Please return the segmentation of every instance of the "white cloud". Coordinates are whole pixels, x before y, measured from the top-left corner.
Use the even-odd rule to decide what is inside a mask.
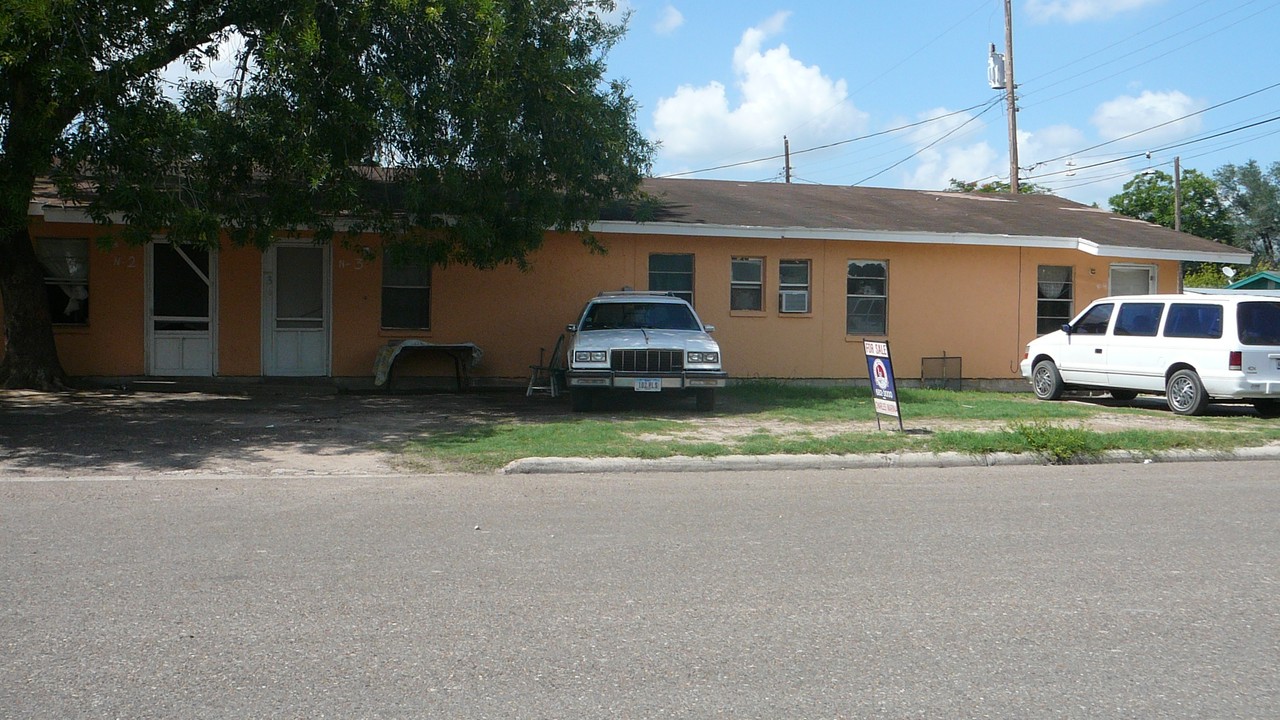
[[[1069,23],[1106,19],[1121,13],[1139,9],[1164,2],[1166,0],[1027,0],[1026,9],[1033,22],[1044,23],[1060,20]]]
[[[654,114],[654,136],[661,141],[660,153],[663,164],[688,166],[731,162],[755,155],[772,155],[781,150],[783,134],[790,134],[793,148],[848,138],[865,125],[867,115],[849,102],[846,82],[826,77],[817,66],[806,65],[794,57],[785,43],[766,49],[766,40],[784,29],[789,13],[778,13],[759,25],[744,32],[733,54],[734,83],[738,98],[734,100],[724,82],[713,81],[701,86],[681,85],[673,95],[659,99]]]
[[[924,150],[917,157],[918,162],[905,180],[904,187],[928,190],[943,190],[949,187],[951,179],[986,182],[1007,175],[1007,164],[1004,160],[1004,154],[996,151],[986,141],[967,145],[957,145],[941,148],[935,147]]]
[[[968,112],[955,114],[947,108],[939,107],[918,114],[915,120],[937,120],[914,128],[903,137],[917,154],[909,165],[911,169],[900,182],[905,187],[939,191],[948,187],[951,179],[970,181],[988,180],[1007,172],[1007,163],[1001,154],[984,141],[972,143],[972,139],[986,128],[985,122]],[[881,185],[882,176],[871,183]],[[1006,167],[1001,171],[1001,162]]]
[[[654,27],[655,32],[661,35],[669,35],[684,24],[684,17],[682,13],[672,5],[667,5],[663,8],[661,17]]]
[[[1091,121],[1102,137],[1108,140],[1118,139],[1149,128],[1156,128],[1134,138],[1133,145],[1141,145],[1184,136],[1199,130],[1202,124],[1199,116],[1190,118],[1159,127],[1155,127],[1182,117],[1203,108],[1203,104],[1178,91],[1164,92],[1146,91],[1137,96],[1124,96],[1102,103],[1094,112]]]

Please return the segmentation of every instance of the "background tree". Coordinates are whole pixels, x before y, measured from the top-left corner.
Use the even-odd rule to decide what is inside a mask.
[[[1280,162],[1274,163],[1265,172],[1254,159],[1241,166],[1229,164],[1219,168],[1215,175],[1234,227],[1239,246],[1254,251],[1254,270],[1274,268],[1280,260]]]
[[[37,177],[52,176],[62,196],[79,202],[101,224],[122,215],[118,238],[139,244],[164,231],[172,242],[216,247],[225,231],[234,243],[268,246],[278,231],[313,230],[318,242],[334,238],[340,216],[346,232],[382,231],[393,250],[423,263],[525,264],[548,228],[583,232],[605,204],[635,191],[651,160],[652,148],[634,127],[635,106],[622,83],[604,81],[605,55],[625,29],[607,20],[613,0],[152,0],[2,0],[0,15],[0,295],[4,308],[5,355],[0,362],[0,386],[54,388],[65,381],[55,350],[40,266],[27,231],[27,209]],[[177,60],[196,70],[217,58],[221,43],[234,35],[244,39],[229,83],[185,82],[171,90],[159,72]]]
[[[1183,231],[1197,236],[1230,244],[1234,235],[1229,213],[1219,194],[1218,185],[1213,179],[1193,169],[1182,171],[1181,186],[1181,226]],[[1108,202],[1114,212],[1171,228],[1175,227],[1174,177],[1162,171],[1151,171],[1136,175],[1124,185],[1122,192],[1111,197]]]
[[[993,181],[980,184],[976,181],[963,181],[952,177],[946,191],[967,193],[971,192],[986,193],[1009,193],[1011,185],[1006,181]],[[1028,182],[1019,182],[1019,194],[1053,194],[1050,189]]]

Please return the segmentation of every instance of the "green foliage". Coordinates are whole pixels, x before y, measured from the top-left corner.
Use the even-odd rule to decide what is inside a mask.
[[[1254,265],[1265,267],[1280,262],[1280,162],[1275,162],[1265,170],[1253,159],[1241,166],[1226,164],[1214,174],[1229,209],[1239,246],[1254,251]]]
[[[267,247],[280,232],[307,230],[323,241],[340,232],[378,231],[393,244],[410,245],[424,262],[524,266],[549,227],[583,234],[607,204],[636,191],[654,151],[634,125],[636,107],[624,84],[606,81],[604,57],[625,30],[607,19],[613,0],[183,0],[0,0],[0,247],[0,268],[24,268],[25,278],[0,273],[8,339],[0,383],[24,385],[57,355],[30,350],[54,344],[47,317],[14,318],[15,308],[36,307],[33,296],[42,286],[26,234],[28,206],[37,177],[52,175],[63,197],[82,203],[96,221],[107,224],[124,217],[123,239],[142,244],[160,232],[179,243],[215,246],[226,230],[234,243]],[[220,82],[184,82],[174,89],[161,79],[161,71],[177,61],[195,70],[206,66],[234,34],[244,39],[232,79]]]
[[[1230,284],[1230,280],[1222,271],[1220,265],[1209,263],[1201,263],[1183,274],[1183,285],[1188,288],[1223,288]]]
[[[1004,181],[992,181],[980,184],[975,181],[965,181],[952,178],[946,192],[952,192],[969,193],[973,192],[982,193],[1009,193],[1011,188],[1010,182]],[[1052,194],[1052,189],[1029,182],[1019,182],[1019,194]]]
[[[123,212],[131,240],[143,241],[164,228],[175,241],[212,244],[222,224],[236,242],[267,245],[276,230],[315,229],[321,239],[334,234],[338,216],[351,230],[379,230],[397,241],[425,244],[430,260],[488,267],[510,262],[524,264],[547,227],[583,231],[605,204],[636,190],[653,151],[634,126],[635,106],[624,85],[604,82],[604,55],[623,33],[584,0],[475,0],[444,3],[427,0],[369,0],[339,4],[170,1],[154,6],[107,3],[101,24],[70,28],[51,26],[44,44],[66,46],[71,33],[90,35],[91,45],[31,67],[32,76],[72,72],[89,86],[86,93],[51,87],[49,103],[74,106],[77,122],[53,129],[59,142],[52,149],[63,193],[79,196],[102,223]],[[246,39],[236,80],[224,84],[184,83],[177,102],[162,92],[156,71],[178,54],[197,66],[215,41],[234,28]],[[163,19],[169,31],[125,32],[123,44],[103,34],[129,23],[154,29]],[[90,70],[114,59],[122,71],[109,81]],[[181,52],[161,52],[165,43]]]
[[[1230,244],[1235,236],[1229,210],[1220,197],[1218,184],[1211,178],[1193,169],[1182,171],[1180,185],[1182,230],[1193,235]],[[1122,192],[1109,198],[1109,204],[1114,212],[1171,228],[1175,226],[1174,177],[1159,170],[1137,175],[1125,184]]]
[[[1102,436],[1097,433],[1078,427],[1066,427],[1042,421],[1011,423],[1008,428],[1009,433],[1025,442],[1027,447],[1054,463],[1066,463],[1078,461],[1098,456],[1106,449]]]

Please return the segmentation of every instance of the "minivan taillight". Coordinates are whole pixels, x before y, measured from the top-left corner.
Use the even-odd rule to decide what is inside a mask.
[[[1229,351],[1229,370],[1242,370],[1242,351]]]

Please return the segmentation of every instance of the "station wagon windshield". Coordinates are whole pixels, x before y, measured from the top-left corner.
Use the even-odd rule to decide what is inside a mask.
[[[658,329],[696,331],[701,330],[698,321],[686,305],[674,303],[593,303],[587,312],[578,330],[583,331],[614,329]]]

